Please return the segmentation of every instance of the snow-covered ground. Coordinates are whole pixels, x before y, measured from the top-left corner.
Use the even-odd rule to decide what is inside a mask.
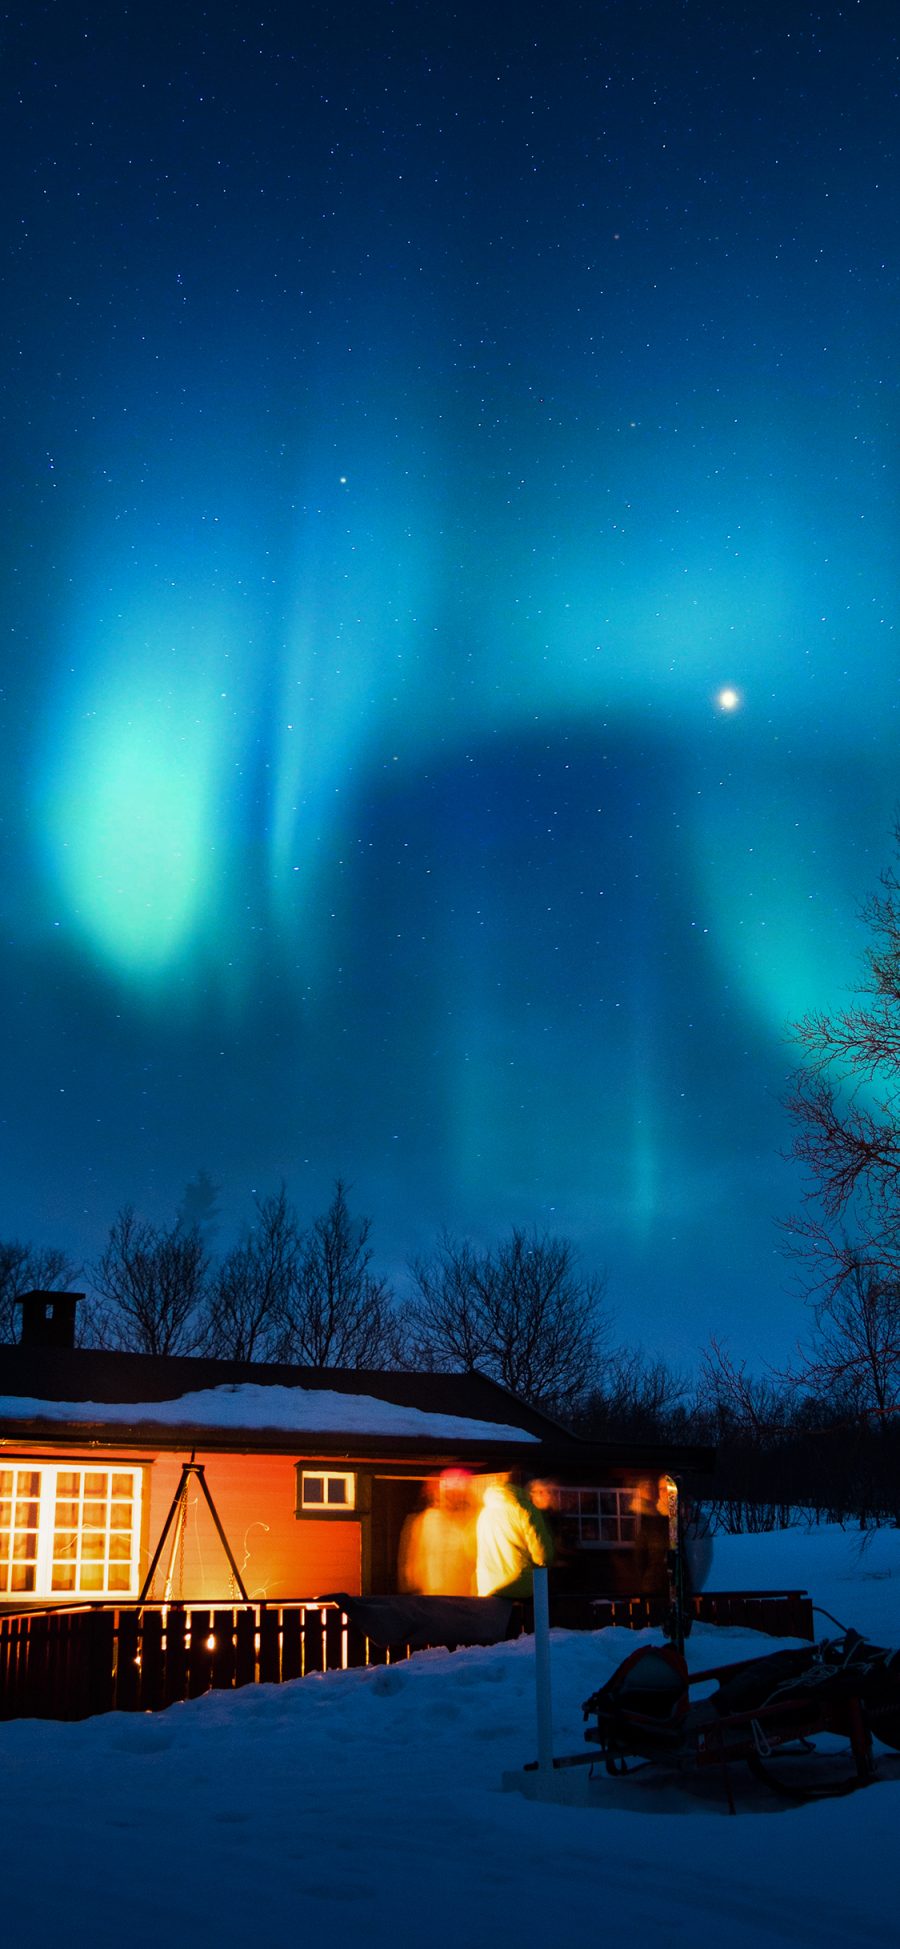
[[[777,1802],[749,1780],[739,1788],[739,1818],[730,1819],[718,1786],[662,1788],[647,1776],[589,1784],[583,1767],[570,1775],[585,1805],[548,1805],[502,1789],[501,1777],[535,1754],[533,1646],[524,1640],[490,1649],[421,1654],[403,1665],[207,1697],[154,1716],[114,1715],[75,1725],[17,1722],[0,1726],[0,1906],[6,1943],[41,1949],[66,1941],[97,1948],[236,1949],[253,1940],[382,1949],[510,1949],[616,1941],[748,1949],[760,1944],[886,1946],[896,1932],[896,1835],[900,1810],[900,1757],[879,1749],[879,1781],[848,1799],[796,1807]],[[833,1529],[719,1541],[710,1587],[809,1584],[816,1602],[880,1640],[900,1644],[900,1532],[880,1532],[860,1554],[858,1534]],[[592,1636],[558,1632],[551,1638],[555,1743],[559,1753],[583,1749],[581,1702],[640,1640],[612,1629]],[[695,1669],[774,1647],[756,1635],[707,1627],[692,1634],[688,1653]]]

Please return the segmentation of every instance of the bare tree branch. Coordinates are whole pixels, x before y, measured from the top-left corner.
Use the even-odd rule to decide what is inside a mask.
[[[496,1247],[481,1252],[444,1234],[434,1260],[412,1267],[417,1289],[409,1310],[409,1332],[422,1360],[441,1369],[478,1368],[527,1400],[561,1413],[570,1411],[587,1393],[597,1377],[605,1350],[609,1324],[604,1310],[605,1280],[581,1276],[570,1242],[517,1229]]]
[[[31,1290],[44,1291],[69,1291],[80,1277],[79,1269],[64,1251],[50,1247],[38,1247],[16,1240],[0,1241],[0,1343],[12,1343],[18,1340],[20,1326],[18,1300],[20,1295]]]
[[[371,1271],[370,1219],[351,1219],[344,1182],[338,1179],[330,1208],[313,1223],[292,1264],[290,1285],[283,1312],[282,1357],[313,1367],[385,1368],[398,1365],[401,1357],[401,1335],[390,1286]]]
[[[285,1325],[300,1248],[300,1235],[296,1216],[283,1184],[280,1191],[257,1202],[257,1220],[218,1266],[210,1284],[204,1343],[206,1352],[219,1357],[248,1361],[284,1358]]]
[[[104,1344],[157,1355],[194,1353],[202,1339],[202,1305],[207,1264],[202,1240],[196,1227],[185,1230],[177,1222],[168,1233],[139,1220],[132,1207],[125,1206],[114,1221],[104,1253],[92,1272],[92,1282],[103,1303],[98,1315],[97,1330]]]

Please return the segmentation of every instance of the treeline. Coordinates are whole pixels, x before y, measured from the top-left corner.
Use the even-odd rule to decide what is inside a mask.
[[[18,1338],[17,1296],[32,1288],[87,1287],[79,1322],[80,1343],[158,1355],[197,1354],[243,1361],[287,1362],[317,1368],[460,1370],[475,1366],[524,1398],[566,1415],[586,1396],[602,1365],[609,1334],[604,1279],[582,1274],[569,1241],[516,1228],[495,1246],[483,1249],[443,1234],[433,1254],[410,1267],[409,1291],[400,1296],[373,1266],[370,1219],[351,1214],[345,1184],[338,1180],[328,1209],[304,1226],[284,1187],[258,1200],[253,1219],[230,1250],[217,1257],[209,1247],[210,1224],[190,1215],[190,1199],[170,1228],[153,1226],[127,1206],[116,1216],[101,1256],[91,1265],[79,1268],[64,1255],[13,1242],[0,1247],[0,1339]]]
[[[252,1220],[232,1248],[217,1256],[211,1248],[210,1198],[198,1217],[188,1198],[170,1228],[152,1226],[127,1207],[117,1215],[98,1261],[80,1269],[61,1252],[14,1242],[0,1243],[0,1339],[18,1338],[17,1295],[30,1289],[87,1288],[78,1328],[81,1344],[161,1355],[196,1354],[242,1361],[286,1362],[309,1367],[462,1371],[475,1367],[588,1439],[610,1442],[700,1443],[717,1449],[715,1477],[695,1483],[714,1526],[739,1531],[785,1526],[800,1505],[823,1519],[900,1522],[900,1289],[870,1276],[865,1266],[809,1314],[811,1333],[788,1372],[759,1376],[714,1341],[702,1356],[696,1377],[678,1374],[663,1357],[616,1344],[605,1278],[585,1275],[568,1240],[516,1228],[490,1248],[443,1234],[431,1255],[410,1265],[408,1289],[401,1295],[373,1267],[370,1219],[352,1215],[345,1184],[338,1180],[328,1209],[304,1226],[284,1187],[258,1200]]]

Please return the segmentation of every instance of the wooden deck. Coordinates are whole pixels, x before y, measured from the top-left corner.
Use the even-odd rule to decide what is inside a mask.
[[[200,1604],[84,1605],[0,1615],[0,1720],[22,1717],[76,1720],[111,1711],[156,1711],[211,1691],[293,1680],[310,1674],[393,1662],[410,1656],[408,1644],[380,1648],[358,1630],[336,1604],[298,1600],[291,1603],[212,1606]],[[813,1638],[812,1604],[805,1592],[702,1593],[691,1599],[695,1619],[787,1636]],[[668,1606],[665,1597],[640,1595],[578,1600],[578,1615],[554,1608],[554,1622],[588,1630],[614,1624],[636,1630],[663,1624]]]

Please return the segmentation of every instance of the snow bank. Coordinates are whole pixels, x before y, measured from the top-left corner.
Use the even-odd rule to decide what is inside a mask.
[[[885,1528],[863,1531],[857,1527],[800,1522],[789,1530],[735,1537],[717,1535],[714,1540],[712,1563],[706,1582],[709,1589],[805,1588],[815,1603],[845,1626],[854,1627],[878,1642],[900,1646],[900,1530]],[[834,1627],[826,1615],[814,1617],[817,1635],[834,1634]]]
[[[363,1434],[418,1437],[453,1442],[462,1440],[536,1442],[538,1437],[518,1427],[420,1410],[368,1396],[341,1393],[331,1390],[243,1383],[187,1393],[173,1400],[135,1403],[58,1402],[16,1396],[0,1397],[0,1421],[37,1419],[77,1424],[190,1426],[221,1430],[275,1430],[293,1433]]]
[[[523,1640],[488,1649],[422,1654],[402,1665],[206,1697],[155,1716],[112,1715],[70,1727],[32,1721],[0,1725],[0,1765],[6,1788],[0,1835],[0,1879],[6,1940],[36,1949],[55,1949],[62,1938],[104,1949],[196,1949],[244,1949],[248,1940],[330,1943],[337,1949],[535,1949],[619,1940],[639,1949],[671,1943],[738,1949],[884,1949],[896,1930],[896,1831],[900,1805],[900,1756],[880,1755],[880,1783],[848,1800],[787,1808],[735,1769],[739,1816],[732,1820],[714,1779],[699,1792],[661,1788],[650,1775],[597,1780],[587,1806],[548,1806],[500,1790],[501,1775],[535,1755],[533,1647]],[[552,1667],[556,1751],[583,1751],[581,1703],[641,1640],[624,1630],[588,1634],[553,1632]],[[772,1647],[755,1633],[696,1629],[687,1648],[695,1670]],[[871,1629],[867,1605],[876,1585],[861,1583],[855,1621]],[[735,1560],[748,1542],[762,1576],[765,1538],[736,1539]],[[829,1532],[836,1560],[843,1562],[841,1532]],[[775,1565],[780,1543],[762,1580],[777,1584]],[[824,1565],[830,1545],[819,1533]]]

